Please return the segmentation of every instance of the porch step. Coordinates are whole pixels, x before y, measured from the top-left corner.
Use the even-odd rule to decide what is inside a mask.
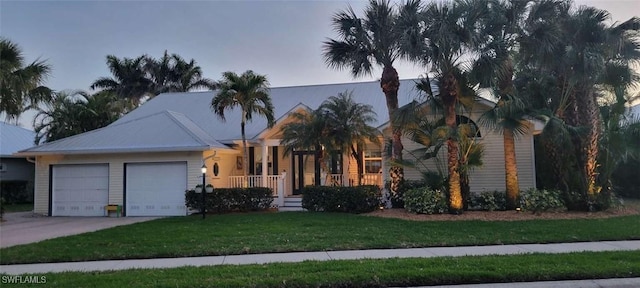
[[[280,207],[279,206],[279,211],[283,212],[290,211],[305,211],[302,207],[302,198],[300,197],[285,197],[284,200],[284,205]]]
[[[278,210],[280,212],[285,212],[302,211],[307,211],[301,207],[296,207],[286,206],[282,206],[284,207],[279,207]]]

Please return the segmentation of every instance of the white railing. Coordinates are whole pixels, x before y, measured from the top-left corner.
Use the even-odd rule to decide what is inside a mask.
[[[278,181],[281,175],[268,175],[266,178],[266,187],[272,189],[274,196],[277,196],[279,192],[278,189]],[[247,177],[247,183],[246,187],[265,187],[262,176],[251,175]],[[240,188],[245,187],[244,182],[244,176],[229,176],[229,188]]]
[[[366,173],[362,175],[361,182],[362,185],[376,185],[380,187],[382,187],[382,178],[380,173]],[[349,175],[349,184],[350,186],[354,186],[358,185],[358,174],[354,173],[350,174]]]
[[[328,186],[342,186],[344,185],[343,180],[343,174],[325,174],[324,177],[323,185]]]

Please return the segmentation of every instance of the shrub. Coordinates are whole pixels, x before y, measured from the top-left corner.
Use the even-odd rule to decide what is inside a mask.
[[[522,209],[526,211],[531,211],[537,213],[543,211],[565,209],[565,205],[562,199],[562,192],[555,190],[546,190],[544,189],[540,190],[533,188],[527,190],[520,194],[520,204]]]
[[[349,187],[331,186],[307,186],[302,189],[302,207],[310,211],[338,212],[357,213],[362,213],[374,211],[380,206],[380,202],[381,192],[378,186],[370,185],[364,185],[360,186]]]
[[[0,196],[5,199],[5,204],[14,204],[33,203],[33,184],[28,181],[0,181]]]
[[[563,197],[566,206],[568,210],[575,211],[587,211],[592,212],[599,211],[603,211],[613,207],[619,204],[619,199],[616,198],[614,193],[604,191],[592,196],[586,195],[583,193],[576,192],[572,192],[564,193]]]
[[[223,213],[238,211],[238,212],[255,211],[268,209],[273,201],[272,192],[271,188],[257,187],[251,188],[217,188],[211,193],[207,193],[206,198],[206,209],[208,212]],[[201,210],[202,195],[194,190],[187,190],[185,193],[186,206],[192,209]]]
[[[476,210],[491,211],[502,211],[506,210],[506,191],[484,191],[478,194],[472,194],[470,198],[470,204],[471,208]]]
[[[438,189],[435,190],[425,186],[426,187],[414,188],[407,191],[404,196],[405,209],[409,212],[423,214],[441,214],[446,212],[448,208],[447,201],[445,193]]]
[[[428,186],[425,182],[420,180],[403,180],[400,184],[398,190],[396,194],[391,195],[391,201],[393,208],[404,208],[405,203],[404,200],[404,194],[409,190],[416,188]],[[386,183],[386,187],[390,190],[390,183]]]

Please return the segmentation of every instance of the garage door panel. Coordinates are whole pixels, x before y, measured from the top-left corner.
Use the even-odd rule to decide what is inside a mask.
[[[52,216],[104,216],[103,208],[108,204],[109,169],[107,164],[88,164],[86,165],[61,165],[53,167],[52,184],[53,201],[52,206]]]
[[[137,163],[127,164],[126,175],[126,210],[128,216],[182,216],[186,215],[186,209],[184,201],[184,192],[186,188],[187,169],[185,162],[172,162],[168,163]]]

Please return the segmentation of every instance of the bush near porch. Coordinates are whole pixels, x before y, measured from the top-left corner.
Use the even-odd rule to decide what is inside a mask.
[[[217,188],[211,193],[207,193],[206,200],[206,210],[209,212],[219,213],[238,212],[256,211],[269,209],[273,200],[273,193],[270,188],[258,187],[252,187],[250,188]],[[202,206],[202,195],[194,190],[185,190],[186,206],[191,209],[200,210]]]
[[[381,192],[379,187],[374,185],[364,185],[360,186],[347,187],[339,186],[307,186],[302,189],[302,207],[310,211],[336,212],[359,213],[364,213],[373,211],[380,206],[380,202]]]

